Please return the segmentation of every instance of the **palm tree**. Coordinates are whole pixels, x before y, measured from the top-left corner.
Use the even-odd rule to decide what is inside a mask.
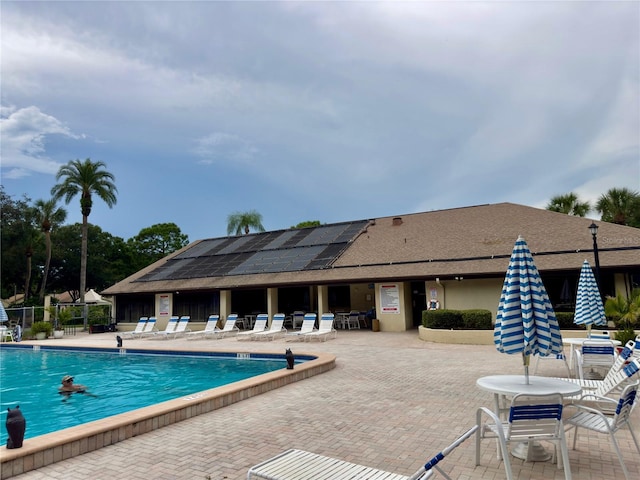
[[[235,212],[229,215],[227,220],[228,224],[227,229],[227,234],[230,235],[235,232],[235,235],[241,235],[243,231],[247,235],[250,231],[250,227],[260,232],[264,232],[265,230],[262,224],[262,215],[254,210],[246,212]]]
[[[65,221],[67,214],[66,210],[62,207],[58,207],[55,199],[51,199],[47,201],[41,199],[34,202],[35,211],[38,221],[45,236],[46,252],[46,257],[39,297],[40,302],[43,302],[46,289],[46,285],[50,266],[51,254],[51,229],[61,224]]]
[[[578,196],[572,192],[567,194],[552,197],[545,209],[552,211],[580,217],[585,217],[587,213],[591,210],[591,205],[587,202],[583,202],[579,201]]]
[[[634,329],[640,316],[640,288],[636,288],[631,291],[630,296],[626,297],[618,291],[616,297],[607,298],[605,305],[605,315],[614,319],[619,330],[615,338],[621,341],[623,345],[630,339],[635,339],[635,333]]]
[[[56,180],[64,180],[55,186],[51,190],[54,199],[64,198],[66,204],[75,196],[80,193],[80,202],[82,218],[81,262],[80,283],[80,302],[84,303],[86,284],[87,258],[88,228],[88,217],[91,212],[93,200],[91,195],[96,194],[111,208],[116,202],[116,196],[117,190],[114,182],[115,176],[102,168],[106,165],[99,161],[93,162],[88,158],[83,162],[79,160],[74,160],[61,167],[56,176]]]
[[[601,214],[601,220],[622,225],[632,225],[633,221],[637,220],[638,212],[640,209],[640,194],[625,188],[618,189],[613,187],[600,197],[594,208]]]

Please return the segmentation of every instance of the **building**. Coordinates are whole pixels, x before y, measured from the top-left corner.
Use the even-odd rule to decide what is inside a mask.
[[[211,313],[248,315],[260,312],[289,314],[296,310],[322,312],[376,309],[382,331],[403,331],[419,325],[428,300],[437,299],[441,308],[456,309],[483,308],[496,313],[502,285],[514,244],[520,234],[526,239],[555,309],[573,311],[580,269],[585,258],[594,267],[594,241],[589,229],[592,220],[510,203],[500,203],[339,223],[309,228],[284,230],[196,241],[101,292],[114,298],[116,322],[136,322],[139,316],[157,315],[159,328],[173,315],[191,315],[192,320],[204,321]],[[598,221],[597,239],[601,292],[609,296],[620,290],[627,294],[640,283],[640,229]]]

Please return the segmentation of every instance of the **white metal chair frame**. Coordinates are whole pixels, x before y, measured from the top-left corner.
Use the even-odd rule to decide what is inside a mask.
[[[122,335],[126,337],[128,336],[133,337],[137,336],[142,334],[146,326],[149,319],[148,318],[143,316],[144,317],[140,317],[138,321],[134,330],[132,331],[123,332]]]
[[[253,479],[284,480],[297,480],[302,477],[317,480],[425,480],[433,477],[438,472],[448,480],[453,480],[450,476],[442,470],[438,464],[457,447],[474,434],[478,426],[474,426],[455,440],[455,441],[432,458],[422,467],[411,476],[402,475],[336,459],[297,449],[290,449],[250,468],[247,474],[247,480]]]
[[[612,342],[606,343],[601,340],[597,342],[584,341],[580,349],[576,349],[576,362],[578,367],[579,379],[585,380],[585,368],[588,367],[592,369],[610,369],[615,362],[616,356],[616,351],[615,346]]]
[[[495,439],[498,443],[498,459],[502,459],[505,467],[507,479],[513,480],[513,474],[507,445],[512,442],[526,442],[530,445],[534,440],[549,441],[554,443],[561,452],[561,459],[558,463],[558,470],[563,466],[566,480],[572,480],[567,447],[562,419],[563,399],[560,393],[545,395],[519,394],[513,397],[509,411],[509,416],[506,422],[501,421],[496,413],[485,407],[480,407],[476,414],[476,423],[478,427],[476,431],[476,465],[480,465],[480,445],[482,439]],[[489,417],[489,421],[483,424],[483,416]],[[528,456],[532,449],[528,448]]]
[[[624,462],[622,454],[615,436],[616,433],[625,427],[628,428],[637,450],[640,455],[640,445],[637,438],[634,433],[629,418],[637,400],[637,393],[640,382],[636,382],[625,387],[618,401],[610,398],[587,394],[582,398],[594,397],[591,399],[604,403],[608,403],[616,405],[615,414],[612,416],[608,416],[601,410],[580,404],[572,404],[566,408],[574,408],[578,411],[565,421],[570,429],[574,427],[573,449],[575,450],[579,427],[600,433],[609,435],[623,470],[626,479],[630,480],[631,478]]]
[[[209,315],[207,322],[203,330],[198,330],[185,333],[188,340],[197,339],[204,339],[207,335],[212,334],[217,331],[218,332],[222,331],[216,326],[219,320],[219,315]]]

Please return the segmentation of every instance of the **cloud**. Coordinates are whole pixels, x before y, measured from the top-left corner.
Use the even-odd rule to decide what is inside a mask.
[[[74,139],[81,139],[81,135],[74,134],[71,130],[56,118],[41,112],[39,108],[33,106],[17,109],[12,106],[2,106],[1,112],[0,125],[2,149],[2,160],[3,178],[20,178],[35,173],[56,174],[61,164],[46,156],[46,142],[48,137],[58,135]]]
[[[219,163],[230,162],[236,164],[251,164],[258,152],[257,148],[253,147],[250,143],[235,135],[222,132],[215,132],[200,138],[195,141],[195,147],[191,150],[201,159],[199,163],[207,165],[215,163]]]

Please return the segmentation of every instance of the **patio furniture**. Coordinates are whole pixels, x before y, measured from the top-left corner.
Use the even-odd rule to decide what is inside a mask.
[[[318,330],[307,333],[303,335],[304,340],[311,340],[317,338],[321,340],[325,341],[332,335],[334,339],[337,335],[337,332],[335,328],[333,328],[334,320],[334,313],[324,313],[321,317]]]
[[[304,336],[309,333],[315,331],[316,313],[308,313],[304,315],[304,319],[300,330],[285,333],[285,340],[287,341],[291,339],[300,339],[304,340]]]
[[[204,330],[199,330],[193,331],[186,333],[186,337],[188,340],[197,339],[201,339],[205,338],[208,334],[212,334],[216,331],[221,331],[217,328],[217,324],[219,320],[219,315],[210,315],[205,326]]]
[[[616,358],[616,351],[614,343],[610,341],[603,341],[595,342],[591,340],[586,340],[582,345],[580,349],[576,349],[576,362],[580,379],[599,377],[601,379],[605,375],[597,372],[608,371],[613,365]]]
[[[237,339],[240,340],[250,339],[255,333],[264,331],[266,329],[268,320],[268,314],[259,314],[257,316],[252,330],[244,331],[237,333]]]
[[[284,328],[284,324],[285,314],[274,314],[272,320],[271,326],[268,330],[260,331],[253,334],[250,338],[253,340],[260,340],[264,339],[269,340],[273,340],[278,337],[284,336],[287,332],[286,328]]]
[[[514,479],[507,444],[514,442],[519,443],[525,442],[527,450],[526,461],[534,461],[533,455],[532,442],[538,440],[553,442],[561,452],[561,462],[558,460],[558,470],[563,466],[566,480],[571,480],[571,472],[562,419],[563,397],[560,393],[542,395],[518,394],[513,397],[509,411],[508,420],[503,422],[496,413],[485,407],[478,408],[476,415],[476,465],[480,465],[480,445],[482,439],[495,439],[498,443],[498,458],[503,460],[508,480]],[[483,417],[488,417],[489,422],[483,422]]]
[[[582,428],[599,433],[606,434],[610,436],[613,447],[616,452],[626,479],[631,480],[631,477],[626,467],[620,448],[616,439],[616,434],[621,430],[627,426],[639,455],[640,453],[640,445],[637,438],[634,433],[629,418],[637,400],[637,393],[640,382],[636,382],[626,386],[617,402],[611,398],[605,397],[592,396],[599,402],[607,402],[616,406],[615,413],[613,416],[608,416],[602,411],[598,409],[579,404],[569,405],[567,408],[577,409],[576,413],[566,420],[567,425],[571,428],[575,428],[573,443],[573,448],[575,451],[578,434],[578,429]]]
[[[148,317],[140,317],[138,322],[136,325],[135,329],[133,331],[123,332],[121,335],[124,337],[134,337],[140,335],[141,335],[144,330],[148,320]]]
[[[290,480],[306,479],[321,480],[422,480],[432,478],[437,471],[448,480],[453,480],[438,464],[448,455],[474,433],[478,427],[474,426],[459,437],[450,445],[436,455],[411,476],[402,475],[332,458],[301,450],[295,449],[288,450],[276,456],[250,468],[247,474],[247,479]]]

